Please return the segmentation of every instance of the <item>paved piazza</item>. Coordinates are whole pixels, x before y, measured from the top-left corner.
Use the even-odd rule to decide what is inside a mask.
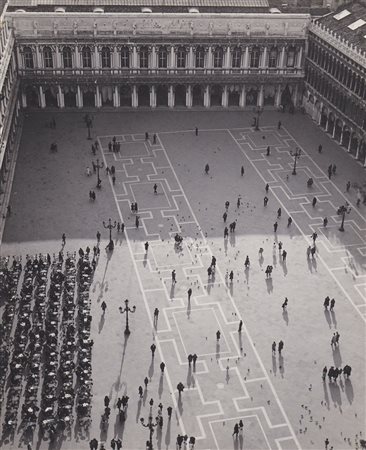
[[[251,129],[252,113],[234,112],[147,111],[115,113],[95,112],[92,136],[99,141],[99,150],[93,158],[82,113],[55,113],[56,130],[44,126],[52,115],[38,112],[26,116],[10,203],[13,213],[6,222],[1,249],[2,256],[60,252],[62,233],[66,233],[65,252],[96,245],[96,231],[102,231],[101,253],[92,284],[93,392],[92,424],[85,435],[66,434],[51,445],[34,433],[34,449],[88,449],[91,437],[108,444],[115,435],[122,439],[124,449],[143,450],[149,435],[140,423],[140,417],[148,418],[150,398],[154,398],[153,415],[157,415],[157,404],[163,403],[164,426],[153,434],[154,449],[175,449],[177,433],[196,437],[196,449],[297,450],[324,449],[327,437],[334,450],[356,449],[365,434],[366,412],[365,404],[366,238],[366,206],[356,207],[357,186],[366,186],[365,170],[305,116],[265,112],[260,119],[260,132]],[[101,169],[102,188],[95,202],[89,202],[88,191],[95,188],[96,176],[88,177],[84,174],[93,159],[116,168],[116,183]],[[349,380],[340,375],[337,382],[322,382],[322,368],[347,364],[353,368]],[[109,236],[101,221],[110,219],[125,222],[125,233],[113,232],[115,248],[111,255],[104,251]],[[127,297],[137,310],[129,316],[132,333],[127,339],[124,334],[125,318],[117,309]],[[110,395],[112,411],[107,430],[100,429],[104,395]],[[335,210],[347,200],[353,208],[345,220],[345,233],[339,232],[340,219]],[[126,394],[130,397],[125,423],[118,420],[117,398]],[[223,211],[229,199],[228,224],[237,220],[236,231],[224,239]],[[316,257],[308,259],[306,252],[314,232],[318,233]],[[292,174],[294,159],[289,152],[297,147],[302,149],[296,176]],[[243,437],[232,437],[233,427],[242,418],[244,426]],[[137,230],[130,203],[138,201],[140,225]],[[334,311],[324,311],[323,302],[327,295],[336,300]],[[272,342],[284,341],[283,355],[271,353]],[[207,272],[213,254],[217,260],[215,276],[208,279]],[[118,155],[107,149],[114,135],[121,146]],[[173,237],[178,231],[184,238],[182,250],[175,249]],[[329,181],[326,169],[330,163],[337,165],[337,174]],[[330,342],[334,332],[340,332],[340,344],[333,351]],[[4,449],[18,448],[20,435],[16,433],[14,443],[2,442]],[[138,389],[147,375],[150,383],[140,400]],[[187,354],[198,354],[195,369],[188,364]],[[277,249],[280,240],[288,254],[284,262]],[[264,208],[265,184],[269,183],[268,206]],[[58,142],[58,153],[49,153],[50,143]],[[266,265],[273,265],[272,277],[265,278]],[[180,381],[186,386],[180,398],[176,386]],[[160,310],[157,326],[152,322],[155,308]],[[173,418],[168,422],[166,409],[173,406]],[[150,345],[154,342],[158,348],[152,360]],[[245,255],[250,257],[250,269],[244,270]],[[100,305],[103,300],[108,304],[104,318]],[[160,361],[166,364],[165,375],[160,375]],[[171,272],[175,268],[177,283],[172,285]],[[309,176],[315,181],[311,188],[306,187]],[[226,274],[232,270],[235,275],[231,283]],[[288,296],[287,312],[280,307]],[[193,292],[189,303],[186,295],[189,287]],[[349,192],[345,189],[348,179],[353,183]],[[209,175],[204,174],[205,163],[210,165]],[[277,233],[273,232],[274,221],[279,221]],[[243,320],[242,333],[238,333],[239,320]],[[323,217],[328,217],[328,227],[323,227]],[[147,240],[150,244],[147,254],[143,246]],[[324,146],[321,155],[317,150],[320,143]],[[145,142],[145,131],[149,131],[150,139]],[[270,156],[265,155],[268,144],[271,148]],[[289,214],[294,222],[287,227]],[[277,220],[279,206],[283,215]],[[240,195],[241,206],[235,206]]]

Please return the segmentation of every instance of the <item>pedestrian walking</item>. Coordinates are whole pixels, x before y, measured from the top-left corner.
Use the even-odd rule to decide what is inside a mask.
[[[284,344],[282,340],[281,340],[278,345],[278,352],[280,356],[283,349],[284,345]]]
[[[322,146],[320,143],[318,147],[318,152],[321,153],[322,153]]]
[[[147,377],[145,377],[144,381],[145,389],[147,389],[147,386],[149,381]]]
[[[112,182],[114,186],[116,181],[116,176],[114,175],[112,175]]]
[[[323,369],[322,374],[322,378],[323,382],[325,381],[328,369],[327,370],[327,366],[326,365]]]
[[[241,333],[243,324],[243,322],[244,321],[240,320],[238,330],[239,333]]]
[[[317,198],[315,197],[313,197],[312,204],[313,208],[314,208],[317,202]]]
[[[266,195],[264,198],[264,206],[266,207],[268,203],[268,198]]]
[[[156,346],[154,343],[150,346],[151,354],[152,354],[152,358],[154,358],[155,350],[156,350]]]
[[[210,170],[208,162],[205,166],[205,174],[208,175],[209,173],[209,168]]]
[[[216,340],[219,341],[220,340],[221,334],[219,330],[216,332]]]
[[[327,437],[325,440],[325,449],[327,450],[328,448],[329,443],[329,439]]]
[[[278,225],[277,221],[276,221],[273,226],[275,234],[277,231]]]
[[[146,142],[149,138],[149,135],[147,131],[145,133],[145,140]]]
[[[279,130],[280,130],[282,125],[281,121],[278,121],[277,128]]]
[[[198,136],[198,131],[199,133],[198,127],[195,127],[195,135]]]
[[[139,216],[137,215],[135,219],[135,224],[137,230],[139,227]]]
[[[340,335],[337,331],[335,334],[335,343],[338,344],[339,344]]]
[[[104,315],[107,308],[107,305],[105,301],[104,300],[101,304],[102,312],[103,310],[103,315]]]
[[[141,398],[143,397],[143,390],[142,386],[139,386],[138,391],[140,399]],[[147,384],[146,385],[147,387]]]
[[[121,229],[120,224],[118,221],[117,226],[117,233],[121,232],[120,231],[120,227]]]
[[[224,239],[227,238],[228,238],[229,234],[229,232],[228,227],[225,227],[224,230]]]
[[[267,194],[269,190],[269,184],[267,183],[265,186],[265,190]]]
[[[172,284],[175,284],[177,282],[176,279],[176,273],[175,269],[174,269],[171,274],[172,280]]]
[[[280,219],[281,217],[282,212],[281,208],[282,207],[278,208],[277,213],[277,219]]]
[[[328,221],[327,217],[324,217],[323,222],[324,229],[326,226],[327,228]]]
[[[62,245],[64,246],[66,242],[66,236],[64,232],[62,235]]]
[[[244,264],[247,269],[250,265],[250,262],[249,257],[247,254],[245,261],[245,262]]]
[[[286,250],[283,250],[282,254],[282,258],[283,262],[285,262],[287,257],[287,253]]]
[[[158,187],[156,183],[155,183],[153,187],[154,193],[156,196],[157,192],[157,187]]]
[[[332,174],[335,175],[336,173],[336,164],[333,164],[332,169]]]
[[[237,202],[237,209],[239,209],[241,203],[241,199],[242,198],[238,197]]]
[[[334,308],[335,304],[335,300],[336,299],[332,298],[330,304],[330,310],[331,312]]]
[[[100,241],[101,235],[99,231],[98,230],[96,236],[97,238],[97,242],[99,245]]]
[[[124,232],[125,224],[123,223],[121,223],[121,232],[123,233]]]
[[[225,202],[225,206],[226,212],[228,210],[230,203],[231,202],[227,201]]]
[[[244,174],[244,166],[241,166],[241,176],[245,175]]]
[[[226,223],[227,217],[227,213],[226,210],[223,214],[223,219],[224,223]]]
[[[332,173],[332,165],[331,163],[328,167],[328,178],[331,179]]]
[[[157,140],[157,136],[155,132],[153,135],[153,145],[156,145]]]
[[[183,392],[185,387],[182,382],[180,382],[177,384],[177,388],[179,395],[180,398],[182,393]]]
[[[188,360],[189,367],[191,366],[193,359],[193,355],[191,354],[189,354],[187,358]]]
[[[196,362],[198,358],[197,354],[193,354],[193,360],[192,358],[193,362],[193,368],[195,371],[196,363]]]
[[[157,309],[156,307],[154,310],[154,325],[156,325],[158,321],[159,311],[158,307]]]
[[[329,296],[327,296],[324,301],[323,305],[326,310],[328,308],[330,303],[330,299]]]
[[[288,298],[286,297],[285,296],[285,300],[282,305],[282,309],[285,311],[287,308],[288,302]]]
[[[314,232],[311,236],[313,240],[313,241],[315,245],[315,242],[318,236],[316,232]]]
[[[164,372],[165,368],[165,364],[166,363],[162,362],[160,364],[160,368],[162,375]]]
[[[272,354],[275,353],[276,353],[276,344],[275,340],[272,344]]]
[[[187,292],[188,296],[188,303],[190,301],[192,294],[192,290],[190,287]]]
[[[107,407],[109,406],[110,400],[108,395],[107,394],[104,398],[104,406]]]
[[[268,144],[266,151],[266,155],[269,156],[270,156],[270,147]]]
[[[149,244],[147,240],[144,245],[145,250],[146,254],[148,252]]]
[[[237,422],[234,426],[234,430],[232,436],[235,436],[236,440],[238,438],[239,430],[239,426]]]
[[[292,223],[292,218],[290,217],[289,216],[288,221],[287,227],[290,227]]]
[[[349,180],[346,185],[346,192],[349,192],[351,186],[351,182]]]
[[[229,276],[230,281],[232,284],[234,276],[233,270],[231,270]]]

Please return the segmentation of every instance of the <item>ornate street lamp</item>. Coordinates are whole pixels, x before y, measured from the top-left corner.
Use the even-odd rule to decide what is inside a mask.
[[[342,220],[341,225],[339,229],[339,231],[343,232],[345,231],[344,228],[345,215],[350,213],[351,212],[351,208],[348,203],[347,201],[345,205],[342,205],[338,208],[337,213],[338,215],[342,215]]]
[[[255,131],[259,131],[259,119],[261,115],[263,112],[263,107],[258,106],[254,108],[254,111],[256,115],[255,121],[256,119],[255,126]]]
[[[108,243],[109,250],[113,250],[114,246],[114,244],[112,238],[112,229],[116,228],[116,222],[115,220],[113,226],[109,217],[108,226],[103,220],[103,224],[104,228],[109,229],[109,245]]]
[[[149,442],[148,440],[149,445],[148,450],[153,450],[152,435],[153,437],[154,430],[158,425],[159,424],[158,419],[158,417],[155,418],[155,421],[153,421],[152,412],[153,399],[151,399],[150,402],[150,410],[148,420],[146,424],[144,418],[140,418],[141,425],[144,427],[149,429]]]
[[[300,157],[301,153],[301,148],[300,150],[297,146],[295,151],[294,153],[291,149],[290,154],[292,156],[294,156],[294,165],[292,173],[292,175],[296,175],[296,167],[297,161]]]
[[[136,306],[133,306],[132,309],[127,305],[129,305],[129,301],[127,298],[125,301],[125,308],[119,307],[119,310],[121,314],[126,313],[126,324],[124,334],[128,335],[131,333],[129,328],[128,313],[134,313],[136,310]]]
[[[99,159],[97,159],[97,162],[95,166],[97,170],[97,188],[99,188],[101,187],[101,183],[100,174],[99,170],[104,167],[104,165],[102,161],[99,165]]]

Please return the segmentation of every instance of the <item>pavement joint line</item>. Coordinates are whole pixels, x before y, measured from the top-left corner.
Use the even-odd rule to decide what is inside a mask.
[[[349,301],[354,307],[356,311],[362,320],[366,322],[366,317],[364,317],[355,305],[352,299],[348,293],[329,268],[324,260],[318,252],[318,256],[317,256],[330,275],[342,291]],[[265,179],[257,168],[251,161],[238,143],[237,146],[255,170],[264,183]],[[310,241],[306,234],[303,231],[297,224],[295,220],[293,222],[303,236],[306,242],[309,243]],[[274,191],[273,193],[274,196],[285,211],[288,211],[284,204],[280,199]],[[229,128],[227,131],[232,137],[235,142],[235,138]],[[320,171],[321,170],[318,165],[316,165]],[[311,161],[313,159],[310,157]],[[315,165],[314,161],[313,162]]]
[[[131,257],[132,263],[134,267],[136,275],[142,295],[145,306],[146,311],[150,322],[151,329],[154,330],[154,326],[149,307],[146,296],[144,290],[143,285],[136,262],[133,257],[133,253],[130,241],[128,234],[126,229],[126,240],[129,250]],[[123,223],[123,218],[121,210],[117,199],[115,195],[115,190],[111,178],[109,178],[110,185],[115,202],[120,218]],[[173,386],[169,374],[168,369],[166,372],[166,379],[169,386],[170,392],[173,392]],[[182,418],[178,415],[178,422],[181,430],[184,436],[186,432]],[[161,347],[158,338],[156,338],[156,344],[159,355],[163,362],[163,355]],[[171,395],[172,399],[175,410],[179,410],[178,407],[175,396]],[[104,154],[102,150],[101,154],[105,165],[106,163],[106,159]],[[101,148],[101,143],[99,137],[98,136],[99,147]]]
[[[250,336],[247,328],[243,320],[243,330],[246,335],[254,353],[262,370],[265,375],[270,386],[272,392],[279,406],[280,410],[284,417],[293,436],[294,441],[298,449],[302,449],[301,448],[300,444],[284,409],[277,393],[270,379],[266,369],[252,340]],[[177,175],[168,155],[161,141],[159,134],[157,134],[157,137],[165,154],[166,158],[170,165],[173,173],[175,177],[190,210],[193,217],[197,224],[199,223],[195,214],[186,196],[182,186]],[[236,316],[240,321],[241,316],[239,311],[229,291],[227,294],[232,302],[233,306],[236,311]],[[207,239],[204,236],[201,230],[201,234],[203,241],[208,246]],[[220,270],[217,266],[217,271],[222,280],[224,279]],[[230,134],[234,140],[236,142],[232,134],[227,128],[223,129]],[[211,254],[212,255],[211,249],[208,247]],[[238,145],[239,149],[241,147]]]

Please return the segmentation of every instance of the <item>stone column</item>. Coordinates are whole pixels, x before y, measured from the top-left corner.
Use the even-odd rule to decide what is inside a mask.
[[[46,103],[44,91],[42,86],[39,86],[39,104],[41,108],[45,108],[46,107]]]
[[[113,61],[112,68],[114,69],[118,69],[120,67],[119,60],[119,53],[117,47],[115,46],[113,50]]]
[[[210,86],[208,85],[205,86],[204,97],[204,107],[209,108],[210,106]]]
[[[231,49],[229,45],[228,46],[226,50],[225,67],[228,69],[230,69],[232,64],[231,61]]]
[[[191,108],[193,103],[192,92],[192,86],[190,85],[188,85],[186,89],[186,106],[187,108]]]
[[[76,103],[76,104],[78,108],[82,108],[83,106],[83,97],[82,92],[79,85],[77,86]]]
[[[212,62],[212,47],[210,46],[209,45],[207,55],[206,68],[211,69],[213,65]]]
[[[349,135],[349,141],[347,149],[348,154],[349,153],[351,153],[352,138],[353,134],[353,130],[351,127]]]
[[[154,72],[157,67],[157,60],[156,49],[155,45],[152,46],[151,57],[151,68],[152,68]]]
[[[280,107],[281,101],[281,85],[278,85],[276,90],[275,97],[275,107],[278,108]]]
[[[40,52],[39,47],[40,46],[36,45],[36,59],[35,63],[36,69],[41,69],[42,67],[42,61]]]
[[[245,47],[244,62],[244,68],[249,68],[249,47],[247,46]]]
[[[173,44],[170,49],[170,64],[169,64],[171,69],[175,69],[176,68],[175,55],[175,50]]]
[[[58,85],[58,89],[57,98],[58,106],[59,108],[63,108],[65,107],[64,98],[64,93],[63,93],[60,85]]]
[[[245,86],[242,86],[241,93],[240,91],[239,105],[242,109],[243,108],[246,106],[246,95]]]
[[[150,106],[151,108],[155,108],[156,106],[156,88],[154,85],[150,87]]]
[[[193,48],[191,45],[189,48],[188,69],[189,67],[189,69],[193,69],[194,67],[194,55]]]
[[[94,67],[95,69],[99,69],[100,67],[100,56],[97,45],[95,45],[94,48]]]
[[[168,106],[171,108],[173,108],[175,104],[175,95],[174,88],[171,84],[169,87],[168,94]]]
[[[355,157],[358,161],[359,157],[359,156],[362,144],[362,140],[360,137],[358,144],[356,152],[356,156]]]
[[[221,106],[225,108],[229,107],[228,106],[228,87],[225,85],[222,91],[222,95]]]
[[[294,88],[293,100],[294,106],[295,107],[297,106],[298,102],[298,85],[296,84]]]
[[[101,95],[98,84],[97,86],[96,84],[95,99],[95,106],[96,108],[100,108],[102,105]]]
[[[138,68],[138,58],[136,45],[133,46],[132,57],[132,68]]]
[[[262,85],[260,85],[260,88],[257,100],[257,106],[259,107],[263,107],[264,101],[264,86]]]
[[[138,106],[138,92],[137,87],[138,86],[134,85],[132,87],[132,96],[131,100],[132,102],[132,106],[133,108],[137,108]]]
[[[261,57],[261,62],[260,67],[265,68],[266,68],[268,64],[267,63],[267,47],[266,45],[263,49],[263,51]]]
[[[114,86],[113,99],[113,106],[115,107],[119,107],[120,105],[120,99],[119,86],[115,85],[117,86]]]
[[[80,54],[79,50],[77,45],[75,45],[74,60],[74,65],[72,65],[76,68],[80,68],[81,67]]]
[[[303,48],[304,47],[300,46],[299,51],[297,57],[297,67],[300,68],[302,67]]]
[[[56,44],[55,53],[55,69],[62,68],[61,54],[60,53],[59,48]]]
[[[281,51],[280,62],[280,68],[284,68],[285,66],[285,46],[283,46]]]

